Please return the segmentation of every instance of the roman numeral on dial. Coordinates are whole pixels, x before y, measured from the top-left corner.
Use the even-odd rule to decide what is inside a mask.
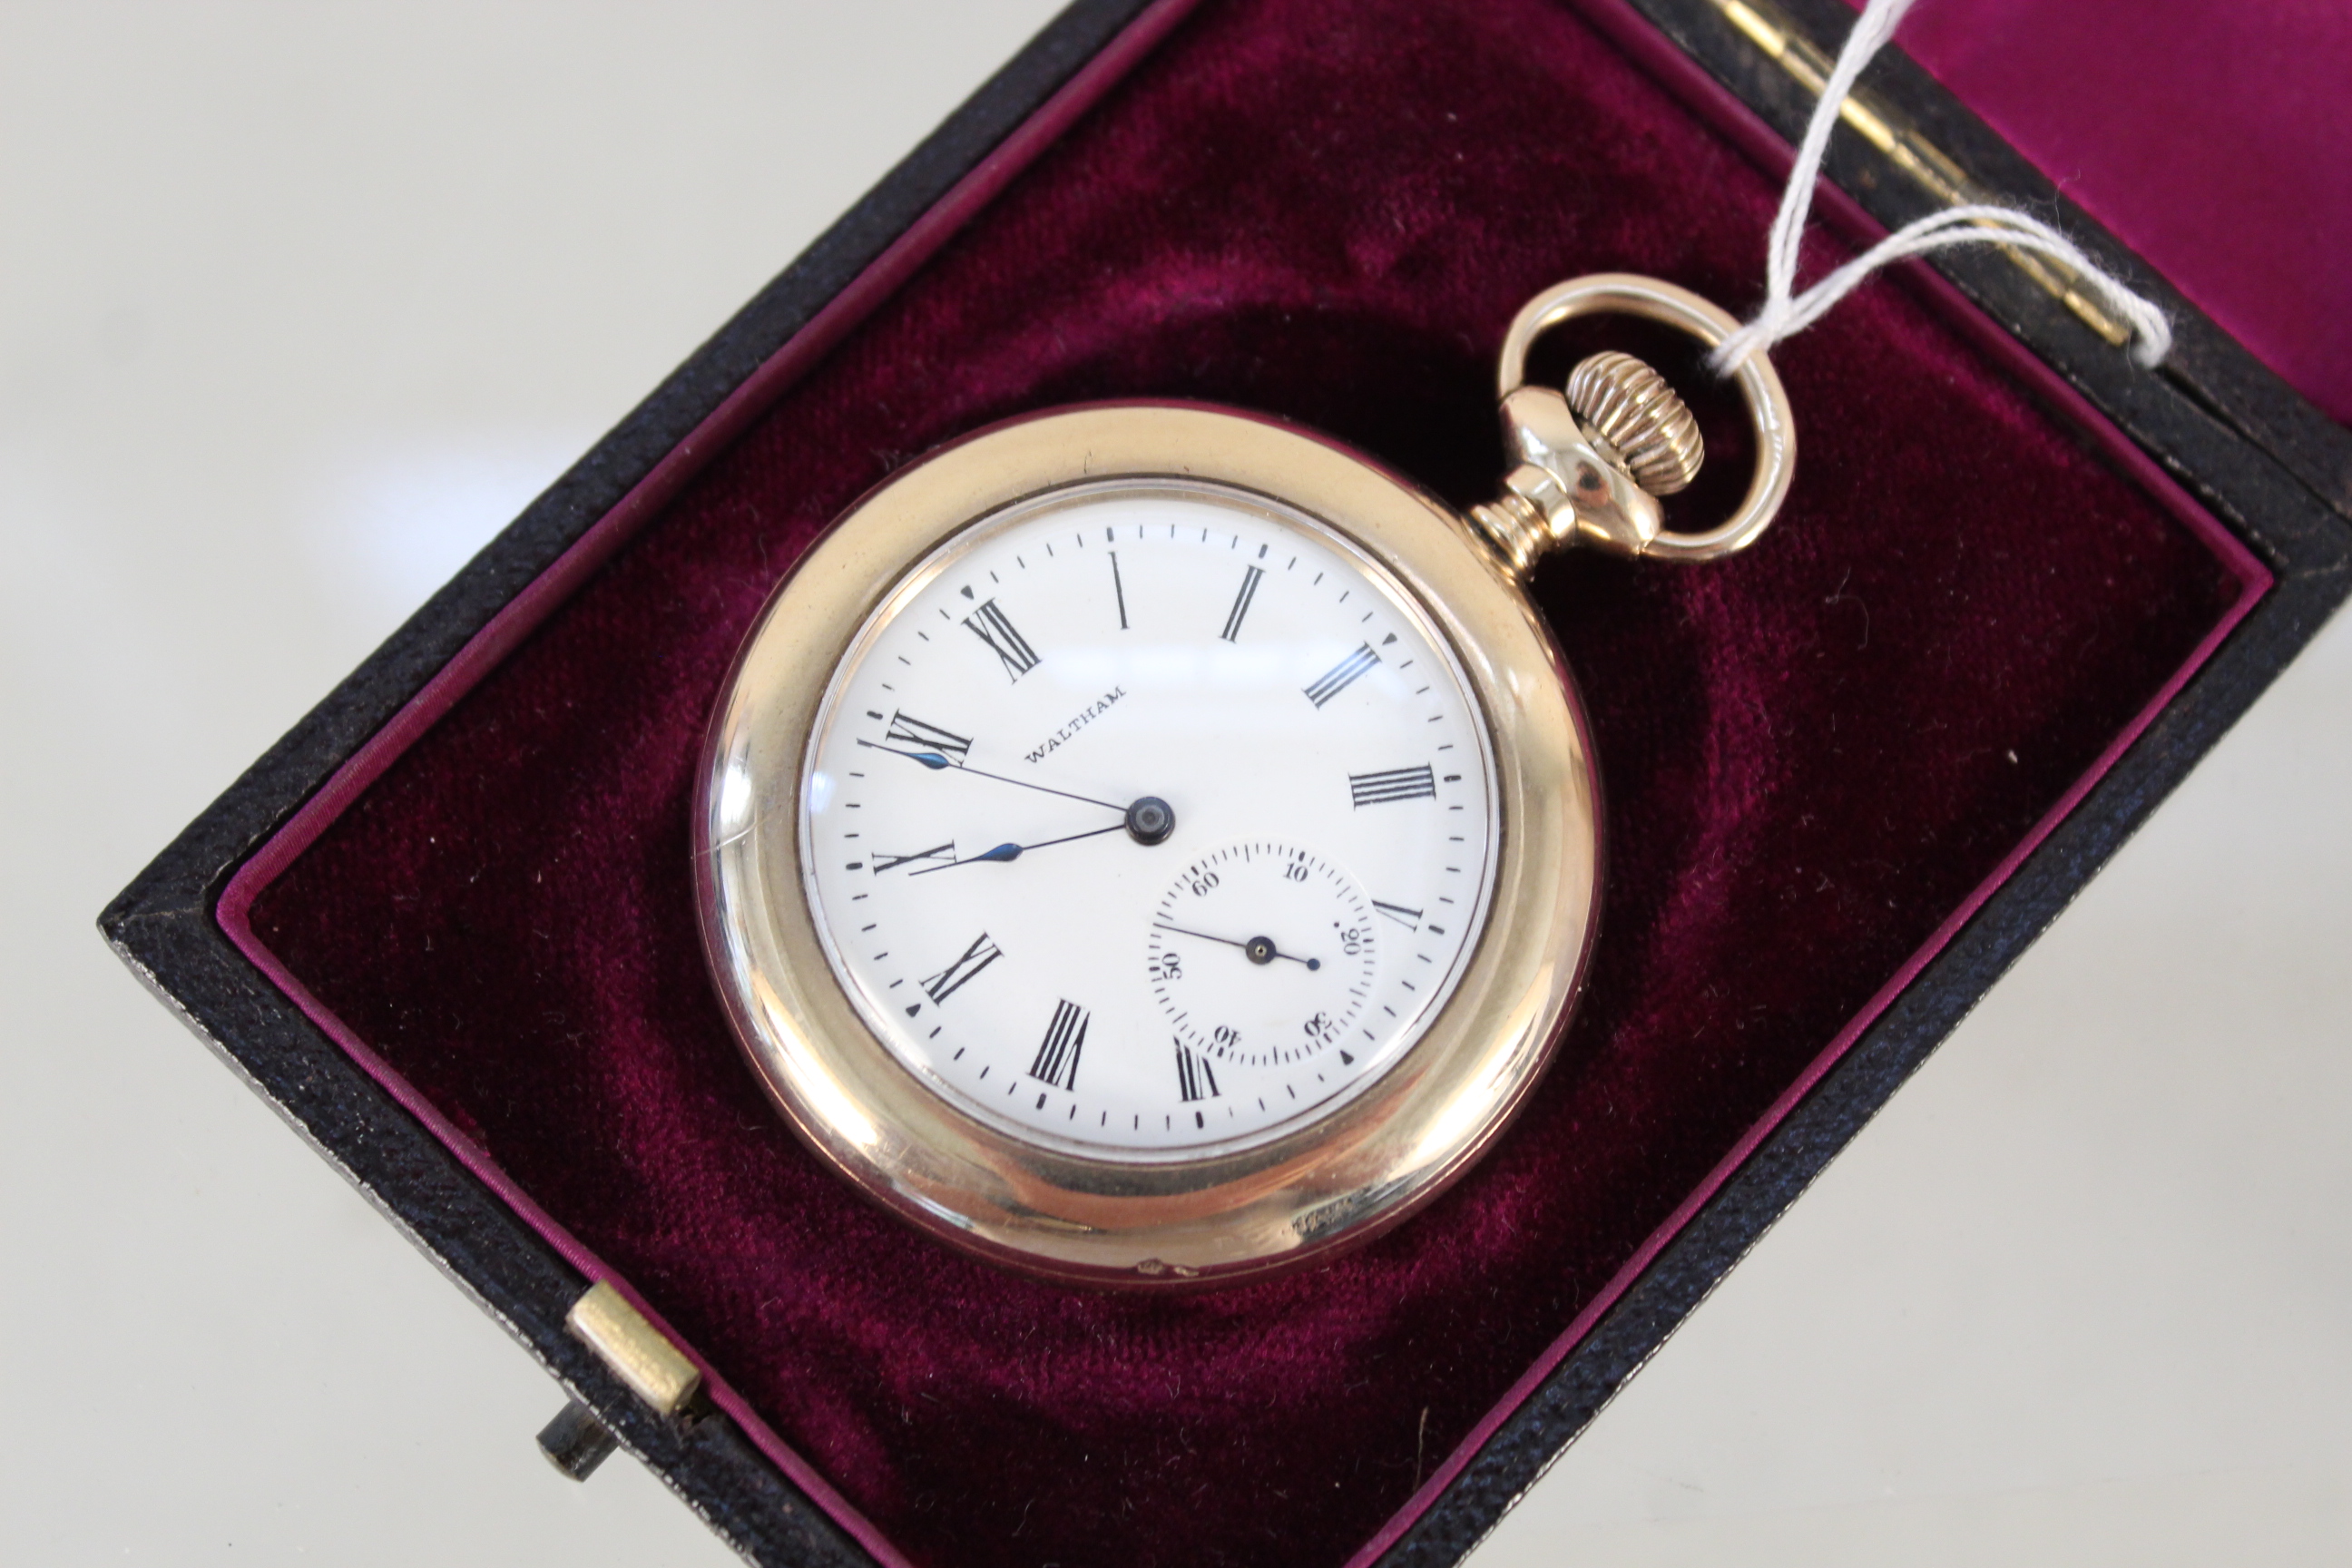
[[[1265,572],[1253,564],[1245,569],[1245,575],[1220,636],[1223,640],[1234,643]]]
[[[1412,909],[1375,900],[1372,903],[1375,910],[1384,916],[1404,925],[1409,931],[1417,931],[1423,913],[1423,909]]]
[[[892,855],[877,851],[871,858],[871,869],[877,874],[910,863],[940,865],[953,865],[956,860],[954,843],[950,842],[907,855]]]
[[[1067,1000],[1059,1000],[1045,1035],[1028,1071],[1031,1077],[1065,1091],[1074,1090],[1075,1081],[1090,1014]]]
[[[1001,951],[984,931],[946,969],[923,980],[920,985],[935,1004],[940,1004],[1002,955]]]
[[[957,763],[965,760],[972,743],[971,739],[894,710],[886,735],[886,741],[919,747]]]
[[[1211,1063],[1205,1058],[1194,1054],[1180,1039],[1175,1044],[1176,1064],[1181,1099],[1187,1103],[1220,1096]]]
[[[1353,806],[1359,808],[1370,805],[1419,798],[1435,798],[1435,786],[1431,768],[1426,764],[1416,767],[1349,775]]]
[[[1357,679],[1381,662],[1379,656],[1368,645],[1362,645],[1305,689],[1306,695],[1318,710]]]
[[[1041,659],[992,599],[982,603],[971,616],[965,617],[962,623],[995,653],[1014,681],[1037,666]]]

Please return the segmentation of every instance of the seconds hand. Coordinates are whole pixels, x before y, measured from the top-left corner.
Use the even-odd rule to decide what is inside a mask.
[[[1262,964],[1279,958],[1304,963],[1310,972],[1320,970],[1320,960],[1286,953],[1276,949],[1270,938],[1260,936],[1244,941],[1213,935],[1155,921],[1155,928],[1175,933],[1240,948],[1252,962]]]

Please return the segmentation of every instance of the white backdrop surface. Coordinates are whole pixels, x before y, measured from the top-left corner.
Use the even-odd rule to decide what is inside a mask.
[[[603,4],[0,4],[0,993],[8,1006],[0,1048],[0,1561],[26,1563],[721,1563],[724,1549],[629,1460],[575,1488],[547,1470],[530,1440],[559,1399],[540,1370],[121,971],[90,928],[106,898],[435,586],[1048,18],[1050,0]],[[2340,1563],[2352,1545],[2352,623],[2338,623],[1484,1545],[1472,1565]]]

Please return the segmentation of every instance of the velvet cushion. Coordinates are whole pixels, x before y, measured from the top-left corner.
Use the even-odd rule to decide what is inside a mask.
[[[1492,422],[1491,357],[1513,310],[1540,286],[1586,270],[1646,270],[1738,306],[1753,298],[1778,182],[1559,0],[1232,0],[1205,5],[860,329],[705,467],[653,522],[368,787],[251,906],[251,931],[314,999],[578,1241],[617,1272],[904,1558],[919,1564],[1340,1563],[1363,1548],[1719,1166],[2134,723],[2246,592],[2219,547],[2137,485],[1904,282],[1876,282],[1779,355],[1801,423],[1800,478],[1776,532],[1748,554],[1699,570],[1568,559],[1545,567],[1538,589],[1587,694],[1610,812],[1611,871],[1591,992],[1533,1103],[1493,1154],[1421,1218],[1322,1269],[1185,1299],[1093,1293],[1024,1281],[958,1256],[864,1205],[793,1142],[738,1057],[706,978],[690,904],[687,809],[699,737],[733,651],[769,591],[832,515],[911,455],[982,424],[1075,399],[1181,395],[1276,412],[1337,434],[1458,503],[1490,495],[1502,462]]]

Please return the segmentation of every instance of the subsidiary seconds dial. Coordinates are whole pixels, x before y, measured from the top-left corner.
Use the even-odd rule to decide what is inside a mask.
[[[1370,901],[1346,874],[1325,858],[1281,843],[1255,840],[1223,847],[1185,868],[1158,903],[1148,944],[1148,975],[1197,1090],[1212,1087],[1219,1062],[1232,1069],[1293,1066],[1332,1048],[1338,1068],[1353,1067],[1356,1054],[1345,1049],[1377,978],[1379,952]],[[1357,1044],[1378,1037],[1367,1028]]]

